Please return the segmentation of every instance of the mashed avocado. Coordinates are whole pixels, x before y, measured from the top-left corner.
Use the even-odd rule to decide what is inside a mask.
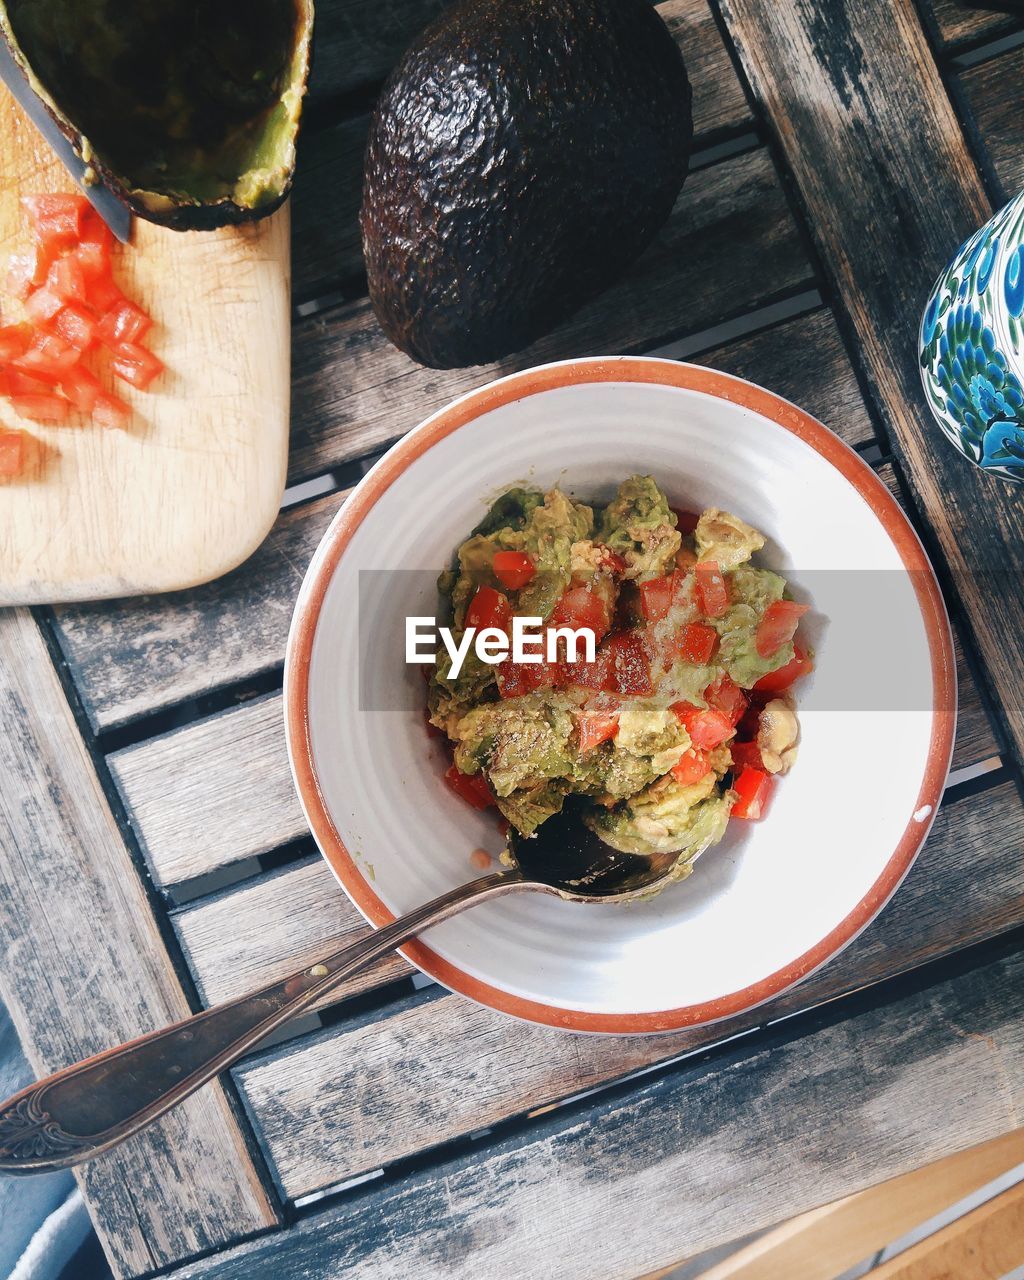
[[[809,669],[808,657],[796,663],[791,627],[777,625],[787,586],[783,578],[750,562],[766,540],[740,518],[716,508],[681,518],[650,476],[631,476],[604,509],[592,509],[557,488],[545,492],[519,486],[502,495],[456,553],[455,564],[438,580],[444,613],[458,641],[469,626],[507,625],[513,615],[539,617],[547,629],[591,627],[598,642],[594,662],[568,661],[564,646],[540,663],[487,663],[471,649],[456,680],[446,651],[439,651],[428,689],[429,719],[448,736],[458,773],[484,777],[501,815],[526,836],[560,809],[567,794],[588,797],[587,823],[613,847],[627,853],[679,852],[679,876],[686,875],[697,853],[720,839],[737,800],[735,750],[745,766],[761,763],[757,743],[759,705],[770,695],[753,690],[758,681],[777,671],[775,694],[783,689],[790,668]],[[795,753],[794,743],[773,742],[771,761],[790,761]]]

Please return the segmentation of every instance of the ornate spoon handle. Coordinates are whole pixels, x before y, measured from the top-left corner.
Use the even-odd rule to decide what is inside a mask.
[[[80,1163],[110,1149],[149,1124],[235,1062],[272,1031],[316,1002],[348,977],[423,930],[483,900],[516,891],[544,889],[515,872],[485,876],[449,892],[290,977],[79,1062],[24,1089],[0,1105],[0,1171],[12,1174],[43,1172]]]

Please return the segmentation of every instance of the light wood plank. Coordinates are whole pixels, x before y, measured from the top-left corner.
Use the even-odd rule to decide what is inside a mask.
[[[552,1029],[526,1026],[452,995],[419,996],[395,1006],[384,1019],[362,1018],[269,1051],[241,1067],[237,1077],[289,1195],[298,1196],[568,1096],[795,1011],[812,1007],[1024,923],[1024,871],[1018,854],[1024,837],[1024,808],[1010,783],[990,791],[943,807],[930,838],[905,884],[880,917],[849,949],[799,987],[770,1005],[717,1025],[656,1037],[571,1037]],[[199,985],[211,998],[226,999],[316,957],[337,919],[346,918],[346,935],[357,919],[327,871],[307,867],[275,877],[271,885],[184,910],[177,918]],[[373,1122],[372,1094],[387,1099],[387,1125]],[[353,987],[373,986],[379,978],[371,973]],[[247,921],[245,931],[230,928],[231,919]]]
[[[1024,760],[1024,684],[1020,679],[1019,647],[1024,628],[1024,579],[1012,571],[1024,542],[1024,511],[1015,487],[983,474],[952,449],[928,412],[921,384],[916,341],[921,309],[936,274],[952,252],[992,211],[911,0],[849,0],[839,11],[776,5],[770,0],[723,0],[723,13],[755,91],[780,140],[824,260],[860,350],[869,383],[916,503],[943,553],[1008,728],[1017,760]]]
[[[282,664],[288,623],[304,569],[325,527],[345,496],[339,493],[282,514],[266,543],[246,565],[226,578],[185,593],[102,605],[65,607],[56,611],[58,634],[91,723],[99,731],[121,726],[143,715],[266,673]],[[851,445],[870,441],[871,429],[854,374],[830,313],[821,310],[703,353],[696,361],[755,380],[789,399],[805,405]]]
[[[817,1209],[786,1222],[705,1272],[700,1280],[831,1280],[1024,1161],[1024,1130],[1019,1130]]]
[[[293,195],[294,224],[293,245],[294,294],[298,301],[313,298],[363,273],[358,213],[361,199],[363,156],[369,116],[361,114],[332,126],[307,131],[302,140]],[[349,83],[372,61],[367,42],[371,43],[382,75],[439,5],[392,3],[384,7],[362,1],[352,6],[332,5],[326,21],[318,14],[317,58],[311,93],[314,103],[328,84]],[[699,148],[709,135],[753,124],[750,108],[706,0],[668,0],[657,8],[683,51],[694,92],[693,102],[695,146]],[[343,32],[351,33],[346,47]]]
[[[283,726],[281,694],[274,693],[110,756],[109,764],[157,883],[167,886],[272,850],[308,834],[289,770]]]
[[[875,1270],[875,1280],[942,1280],[946,1276],[958,1280],[1004,1280],[1024,1262],[1024,1184],[1018,1184]]]
[[[365,299],[298,323],[293,330],[293,391],[291,475],[294,480],[317,474],[386,445],[455,396],[501,374],[549,360],[591,354],[641,351],[738,315],[807,284],[811,271],[769,156],[762,148],[691,173],[668,223],[627,276],[553,332],[518,355],[493,365],[443,371],[420,367],[386,341]]]
[[[39,631],[28,612],[0,612],[0,766],[6,783],[0,790],[0,987],[35,1071],[41,1075],[190,1013],[139,877],[114,822]],[[118,1275],[138,1275],[269,1227],[277,1221],[220,1084],[198,1094],[151,1129],[86,1168],[79,1178],[108,1256]]]
[[[308,861],[259,878],[179,911],[171,917],[205,1006],[216,1004],[318,962],[333,950],[367,932],[366,922],[343,894],[326,863],[318,855]],[[370,990],[410,975],[413,968],[395,952],[372,968],[357,975],[322,1002],[328,1005],[348,996]]]
[[[1024,186],[1024,125],[1024,47],[978,65],[960,76],[960,84],[973,115],[975,123],[1002,190],[1004,201],[1014,197]]]
[[[739,1214],[742,1230],[753,1231],[1017,1128],[1024,1105],[1024,961],[1016,955],[818,1027],[781,1026],[765,1039],[726,1046],[706,1061],[687,1063],[625,1090],[540,1118],[529,1127],[467,1153],[351,1193],[333,1207],[299,1221],[285,1237],[269,1237],[182,1270],[182,1280],[262,1280],[282,1273],[359,1280],[412,1274],[424,1280],[501,1280],[509,1276],[555,1275],[561,1280],[614,1280],[658,1270],[677,1258],[735,1238]],[[366,1129],[395,1124],[391,1109],[370,1110],[381,1096],[373,1087],[339,1106],[362,1106]],[[506,1064],[498,1058],[488,1070],[499,1083]],[[571,1041],[587,1053],[587,1039]]]
[[[143,716],[280,668],[295,599],[313,551],[347,494],[337,493],[282,513],[266,541],[248,562],[230,575],[187,592],[60,608],[55,611],[57,636],[94,731],[116,728]]]

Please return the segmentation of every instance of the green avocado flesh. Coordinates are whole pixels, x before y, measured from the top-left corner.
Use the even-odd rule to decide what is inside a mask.
[[[4,0],[0,16],[7,41],[34,88],[88,165],[142,217],[180,227],[209,227],[263,215],[277,206],[288,191],[294,166],[296,137],[307,71],[312,20],[312,0],[161,0],[140,0],[128,5],[108,0]]]
[[[610,845],[627,853],[678,852],[680,877],[704,848],[722,838],[736,795],[729,786],[732,765],[729,739],[705,752],[708,771],[696,781],[679,781],[672,771],[694,745],[673,704],[709,707],[708,690],[730,680],[745,690],[795,657],[791,640],[767,658],[758,652],[755,636],[767,608],[784,597],[785,579],[750,562],[765,538],[742,520],[716,508],[702,512],[692,533],[683,536],[665,495],[649,475],[625,479],[612,501],[601,509],[582,504],[561,490],[509,489],[457,550],[455,564],[439,578],[442,609],[458,642],[467,628],[467,613],[481,588],[503,593],[513,615],[538,616],[561,625],[567,601],[597,597],[605,606],[609,629],[591,669],[566,663],[526,691],[509,686],[506,673],[469,650],[458,678],[450,679],[452,664],[443,647],[438,653],[427,693],[431,722],[448,736],[457,768],[466,775],[484,774],[501,813],[523,836],[531,834],[572,795],[589,798],[583,819]],[[647,679],[616,676],[594,680],[605,649],[627,634],[643,648]],[[702,615],[692,565],[711,560],[719,565],[728,588],[729,606],[715,619]],[[680,657],[679,636],[692,623],[713,627],[718,639],[706,664]],[[494,567],[496,552],[526,552],[535,569],[532,579],[515,589],[502,582]],[[615,737],[581,747],[581,725],[595,716],[616,718]],[[646,582],[673,583],[663,617],[644,606]]]

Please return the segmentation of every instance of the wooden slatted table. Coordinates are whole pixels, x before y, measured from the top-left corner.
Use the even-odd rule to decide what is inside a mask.
[[[1024,183],[1024,28],[1011,17],[940,0],[720,0],[666,0],[659,7],[685,52],[695,87],[697,146],[693,170],[669,223],[628,277],[531,350],[494,368],[440,373],[415,366],[382,338],[365,297],[356,222],[362,142],[373,92],[408,40],[441,6],[438,0],[320,0],[317,60],[294,200],[294,386],[291,481],[318,481],[287,506],[262,550],[227,579],[177,596],[0,614],[0,984],[36,1070],[45,1072],[295,967],[363,926],[316,855],[289,783],[281,718],[281,659],[291,608],[309,555],[367,460],[452,396],[499,372],[566,355],[637,351],[692,359],[747,376],[808,407],[875,465],[912,515],[938,565],[957,628],[961,707],[953,770],[934,832],[897,899],[849,951],[778,1002],[723,1025],[651,1039],[579,1038],[516,1023],[421,981],[395,956],[155,1127],[83,1171],[81,1185],[116,1275],[192,1277],[535,1277],[625,1280],[1019,1126],[1024,1107],[1024,681],[1024,493],[962,465],[925,415],[913,344],[921,304],[939,267],[970,230]]]

